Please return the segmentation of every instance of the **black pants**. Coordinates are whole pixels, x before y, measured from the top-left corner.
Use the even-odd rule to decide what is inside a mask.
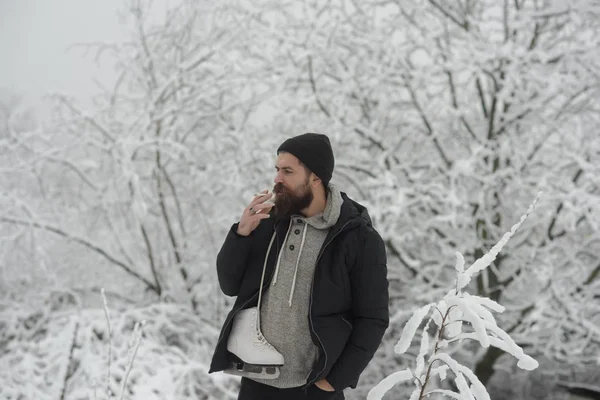
[[[314,385],[310,386],[306,391],[300,387],[284,389],[280,389],[267,385],[262,384],[246,378],[242,378],[240,391],[238,396],[238,400],[341,400],[345,399],[343,392],[327,392],[320,389]]]

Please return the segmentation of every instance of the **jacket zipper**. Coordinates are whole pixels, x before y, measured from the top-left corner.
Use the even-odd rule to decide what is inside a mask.
[[[316,382],[320,374],[324,371],[327,366],[327,360],[328,358],[326,350],[321,340],[318,335],[314,329],[314,325],[312,317],[312,308],[314,285],[314,273],[311,285],[311,293],[309,307],[309,317],[311,324],[311,330],[318,340],[325,355],[325,363],[323,368],[315,377],[312,381],[307,383],[306,387],[310,386]],[[316,265],[317,265],[324,252],[326,247],[338,236],[351,221],[347,221],[329,240],[322,248],[317,258]]]
[[[230,315],[231,319],[226,319],[224,327],[215,347],[218,347],[223,338],[225,332],[229,324],[234,318],[236,313],[241,310],[257,296],[259,292],[257,292],[248,300]],[[269,280],[263,285],[262,290],[269,285],[273,278],[275,270],[273,270]],[[276,258],[277,260],[279,250],[279,246],[277,241],[278,248],[277,246],[276,251]],[[275,234],[278,241],[278,236],[274,227]],[[265,257],[269,257],[268,253]],[[259,287],[259,291],[261,290]]]

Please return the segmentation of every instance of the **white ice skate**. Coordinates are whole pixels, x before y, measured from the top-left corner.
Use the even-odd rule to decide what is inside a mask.
[[[222,371],[228,374],[252,378],[265,379],[276,379],[280,374],[280,368],[284,363],[284,357],[266,340],[261,331],[260,326],[260,308],[262,296],[262,289],[268,255],[274,239],[272,239],[265,258],[259,291],[258,306],[238,311],[235,315],[233,322],[232,329],[227,342],[227,349],[232,360],[233,360],[232,367]]]
[[[231,333],[227,344],[227,348],[234,362],[233,367],[223,372],[235,375],[265,379],[274,379],[278,377],[280,372],[278,368],[284,364],[284,357],[265,339],[260,330],[258,324],[260,320],[258,314],[259,310],[255,307],[239,311],[234,319]]]

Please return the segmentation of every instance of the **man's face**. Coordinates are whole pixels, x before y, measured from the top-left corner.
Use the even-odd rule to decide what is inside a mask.
[[[276,217],[288,217],[295,214],[297,215],[301,214],[301,210],[305,209],[311,204],[314,197],[309,181],[310,177],[305,168],[295,156],[289,153],[282,152],[278,155],[275,166],[276,174],[274,181],[275,204],[274,213]]]

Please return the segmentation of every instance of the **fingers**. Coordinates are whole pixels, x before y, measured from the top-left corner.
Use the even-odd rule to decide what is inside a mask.
[[[252,201],[249,206],[250,208],[258,204],[259,204],[263,203],[272,198],[273,194],[266,189],[265,190],[257,195]]]
[[[252,214],[248,217],[248,221],[253,222],[265,219],[270,218],[270,214],[261,212],[257,212],[259,213]]]
[[[271,203],[261,203],[249,208],[249,211],[256,213],[263,211],[261,210],[269,209],[273,207],[273,204]]]
[[[242,216],[241,221],[245,221],[244,224],[249,223],[255,223],[263,219],[266,219],[270,217],[269,211],[274,205],[271,203],[265,203],[273,197],[273,193],[268,191],[270,190],[266,189],[261,192],[255,195],[256,196],[245,210]]]
[[[251,218],[255,216],[265,215],[269,216],[269,213],[273,206],[274,205],[266,204],[261,204],[249,209],[248,212],[249,213],[248,217],[250,221],[254,219]]]

